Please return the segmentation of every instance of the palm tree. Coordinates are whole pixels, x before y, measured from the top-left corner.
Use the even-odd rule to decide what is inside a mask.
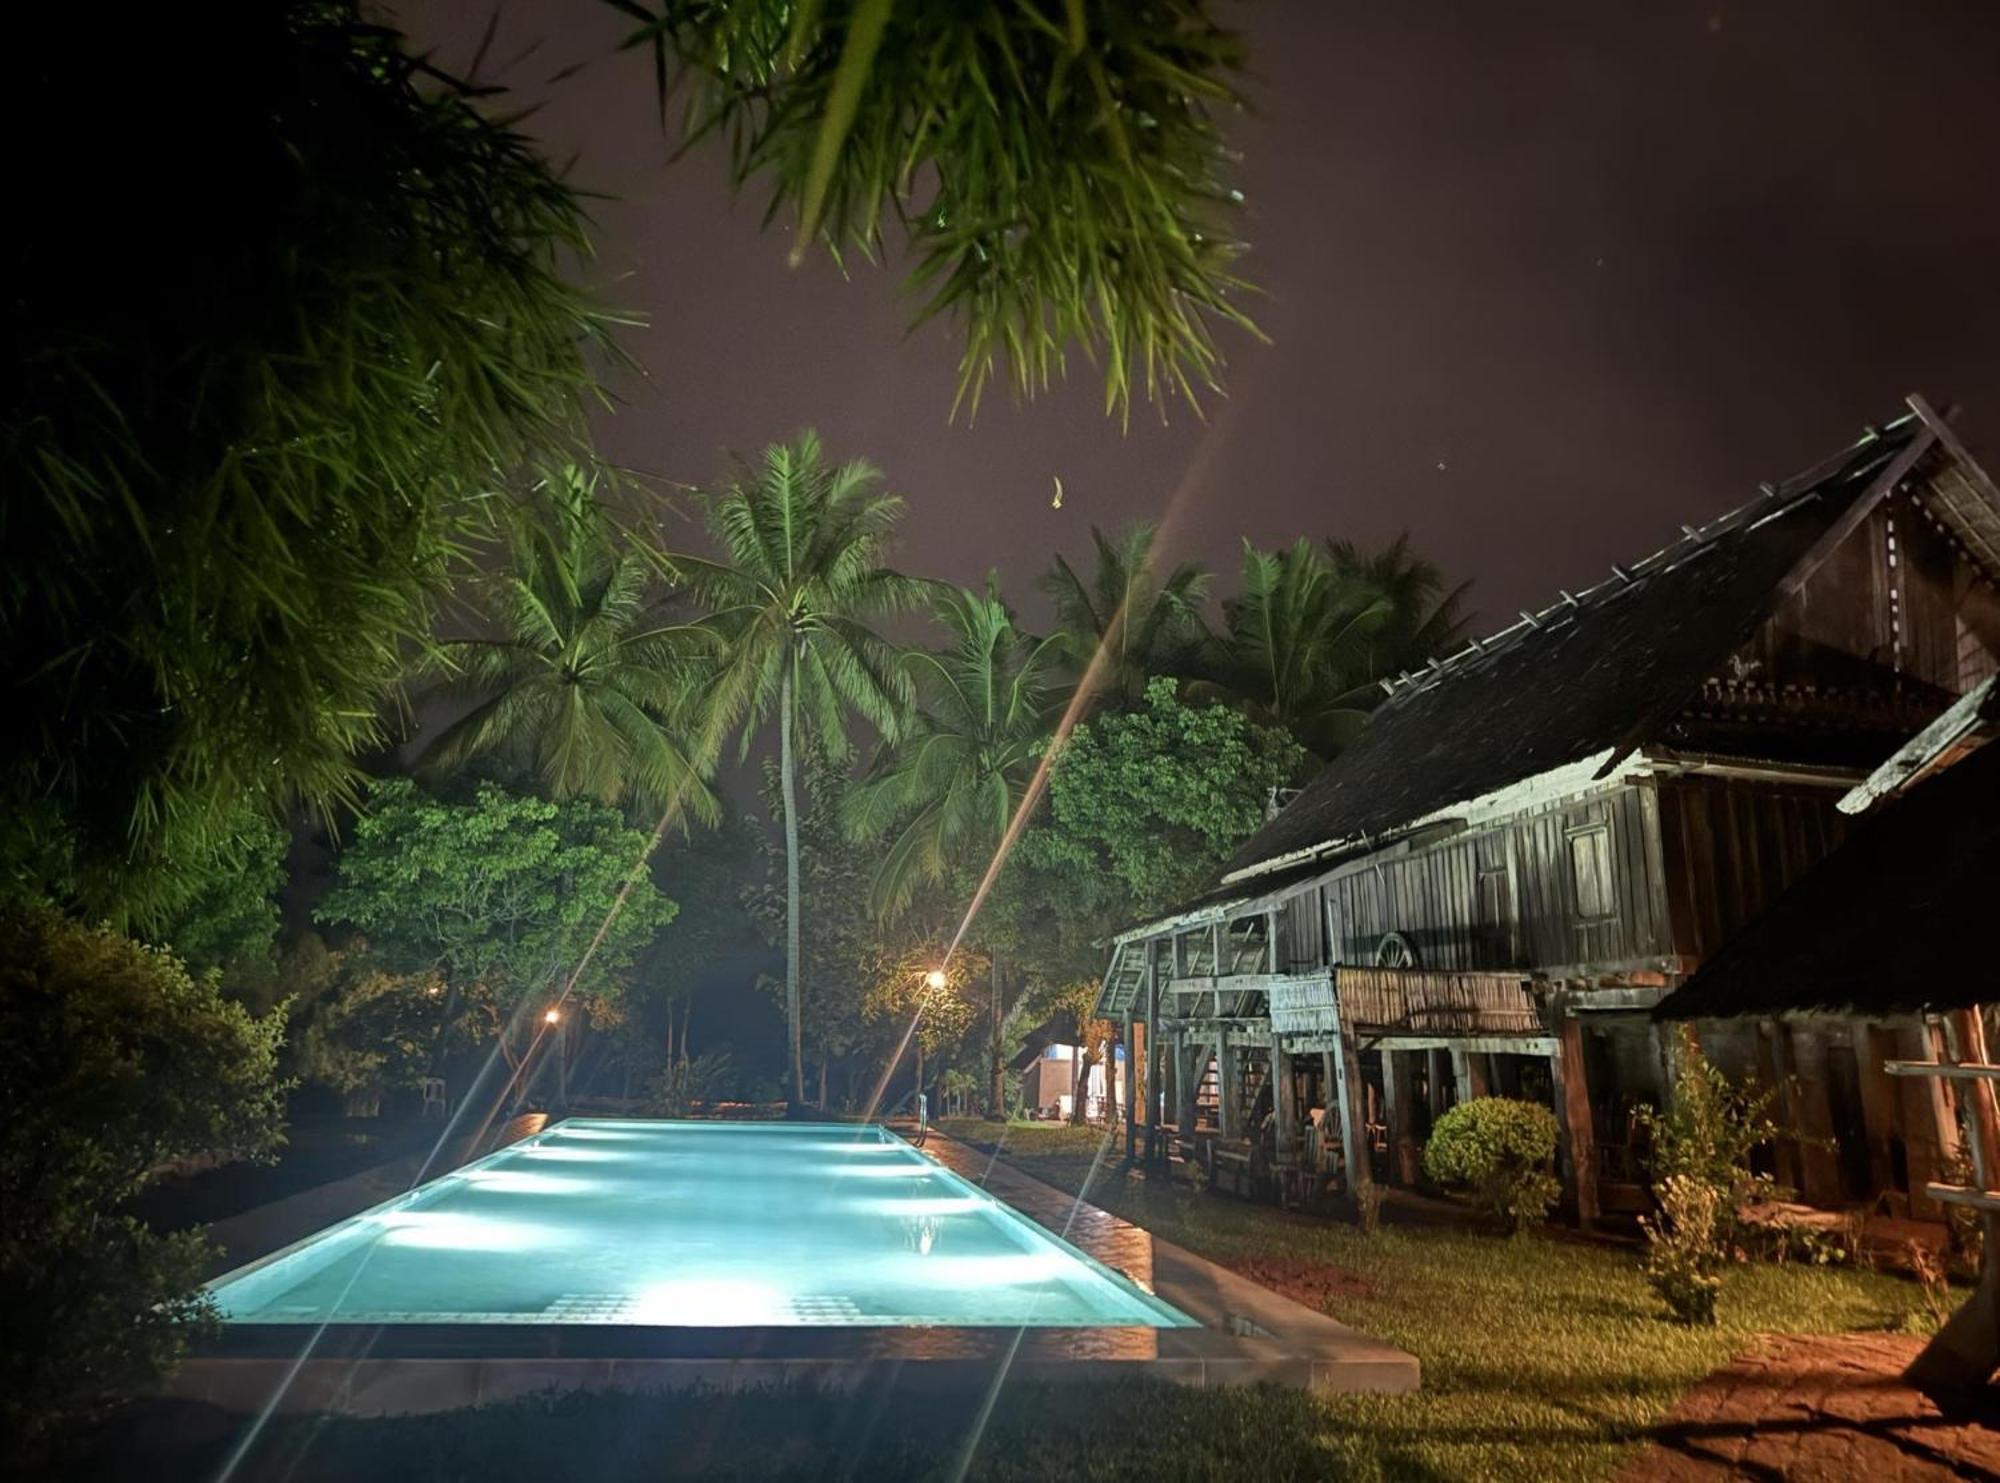
[[[1200,610],[1209,592],[1210,575],[1194,563],[1180,563],[1160,577],[1153,572],[1152,551],[1157,531],[1149,522],[1133,522],[1112,542],[1095,526],[1091,532],[1097,562],[1087,581],[1060,555],[1038,584],[1054,603],[1064,656],[1074,676],[1082,677],[1101,648],[1105,651],[1097,682],[1098,692],[1127,705],[1137,704],[1149,679],[1164,674],[1186,675],[1198,657],[1207,632]]]
[[[998,594],[997,577],[990,574],[985,595],[963,590],[941,598],[936,614],[953,639],[943,652],[912,651],[904,660],[920,705],[908,735],[879,758],[873,771],[849,794],[847,825],[863,839],[892,836],[871,882],[871,909],[883,919],[903,910],[920,884],[938,882],[1000,847],[1038,766],[1041,750],[1054,725],[1060,701],[1054,674],[1059,640],[1032,638],[1021,631]],[[990,1106],[997,1114],[1004,1101],[1001,1034],[1004,1011],[1000,954],[990,953]]]
[[[1038,764],[1040,749],[1054,723],[1056,638],[1034,639],[1022,632],[998,595],[996,578],[989,577],[985,596],[965,589],[941,597],[935,613],[952,638],[943,652],[910,651],[903,660],[919,705],[909,729],[848,796],[847,825],[862,839],[893,836],[873,875],[870,906],[879,917],[893,917],[921,884],[942,881],[958,864],[998,846]]]
[[[1338,575],[1371,585],[1390,601],[1388,618],[1374,631],[1369,643],[1370,679],[1381,680],[1415,668],[1461,644],[1470,619],[1463,606],[1470,582],[1447,589],[1444,574],[1436,564],[1412,552],[1406,532],[1374,554],[1363,552],[1351,542],[1331,539],[1325,543],[1328,560]]]
[[[661,608],[659,555],[608,523],[588,482],[573,477],[514,532],[508,567],[478,583],[476,606],[482,626],[494,635],[444,640],[441,659],[457,673],[456,688],[480,697],[476,706],[440,733],[422,755],[426,766],[449,767],[481,754],[499,753],[527,763],[551,797],[589,796],[612,805],[631,801],[653,811],[686,810],[708,823],[718,816],[717,802],[707,782],[713,757],[690,738],[686,724],[690,663],[708,637],[695,622],[672,620]]]
[[[1302,539],[1281,550],[1266,553],[1244,542],[1239,594],[1223,603],[1224,627],[1212,644],[1206,673],[1190,690],[1229,701],[1262,724],[1283,727],[1323,759],[1341,749],[1381,697],[1378,681],[1420,664],[1454,641],[1465,625],[1459,611],[1466,586],[1446,592],[1439,568],[1412,553],[1404,536],[1376,553],[1366,553],[1348,542],[1329,541],[1319,548]]]
[[[1285,728],[1321,757],[1329,756],[1350,735],[1379,696],[1372,679],[1370,639],[1391,617],[1391,601],[1373,584],[1340,570],[1303,538],[1287,548],[1267,553],[1244,541],[1239,594],[1223,603],[1224,628],[1213,644],[1210,675],[1190,688],[1197,693],[1212,692],[1232,701],[1261,724]]]
[[[896,648],[869,628],[869,621],[918,606],[930,588],[883,565],[902,500],[879,491],[880,474],[864,461],[826,464],[817,436],[808,430],[792,443],[774,445],[711,500],[708,524],[724,560],[677,559],[682,579],[712,610],[701,622],[717,648],[703,700],[705,734],[714,740],[738,730],[744,756],[766,721],[776,713],[787,863],[786,996],[794,1100],[805,1101],[801,1034],[797,743],[807,738],[836,763],[852,754],[846,723],[855,714],[888,739],[900,734],[912,694]]]

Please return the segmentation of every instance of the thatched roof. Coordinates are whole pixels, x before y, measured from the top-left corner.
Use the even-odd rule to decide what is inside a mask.
[[[1764,496],[1588,588],[1398,685],[1351,746],[1235,854],[1224,879],[1313,851],[1369,839],[1563,766],[1655,738],[1772,611],[1783,579],[1925,429],[1914,415],[1878,432],[1827,465],[1766,491]]]
[[[1758,919],[1732,939],[1655,1009],[1657,1017],[1680,1020],[1822,1009],[1882,1015],[2000,1001],[2000,963],[1987,932],[2000,901],[2000,743],[1989,743],[1872,815]]]

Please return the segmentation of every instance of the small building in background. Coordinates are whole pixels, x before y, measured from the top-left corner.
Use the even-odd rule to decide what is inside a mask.
[[[1431,1122],[1454,1102],[1491,1091],[1545,1102],[1558,1114],[1567,1199],[1582,1220],[1646,1203],[1632,1110],[1668,1098],[1675,1068],[1652,1009],[1843,842],[1852,821],[1840,804],[1956,705],[1975,733],[1989,721],[1973,695],[2000,669],[2000,494],[1941,417],[1916,397],[1908,414],[1828,461],[1675,541],[1395,684],[1356,741],[1244,846],[1209,894],[1117,938],[1096,1011],[1119,1026],[1158,1115],[1131,1108],[1130,1146],[1251,1169],[1269,1190],[1412,1182]],[[1915,1021],[1848,1014],[1815,1021],[1754,1016],[1703,1023],[1702,1047],[1724,1070],[1784,1087],[1789,1140],[1774,1171],[1810,1200],[1832,1204],[1888,1195],[1916,1213],[1943,1154],[1921,1092],[1885,1088],[1867,1067],[1919,1048]]]

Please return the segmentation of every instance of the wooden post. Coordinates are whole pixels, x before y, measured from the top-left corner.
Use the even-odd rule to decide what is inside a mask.
[[[1296,1163],[1298,1117],[1296,1094],[1290,1055],[1283,1044],[1281,1035],[1273,1030],[1270,1040],[1275,1135],[1274,1162],[1278,1167],[1290,1167]]]
[[[1797,1190],[1803,1190],[1804,1178],[1796,1134],[1796,1118],[1793,1105],[1795,1099],[1789,1039],[1775,1020],[1767,1018],[1758,1021],[1760,1072],[1775,1094],[1776,1120],[1781,1131],[1774,1148],[1778,1182]]]
[[[1839,1202],[1842,1192],[1834,1140],[1828,1089],[1827,1051],[1824,1036],[1819,1030],[1803,1024],[1790,1025],[1791,1059],[1796,1088],[1792,1109],[1800,1139],[1800,1160],[1803,1178],[1802,1193],[1807,1201],[1828,1206]]]
[[[1147,1003],[1145,1037],[1147,1061],[1144,1125],[1146,1129],[1145,1156],[1149,1164],[1164,1158],[1157,1131],[1163,1092],[1162,1049],[1164,1038],[1158,1032],[1158,966],[1159,952],[1157,942],[1148,942],[1145,989]]]
[[[1205,1053],[1204,1047],[1177,1036],[1176,1047],[1176,1121],[1181,1139],[1192,1140],[1197,1120],[1197,1095]]]
[[[1139,1068],[1140,1064],[1139,1047],[1133,1012],[1129,1008],[1124,1018],[1123,1034],[1127,1055],[1126,1097],[1125,1106],[1126,1146],[1125,1158],[1128,1165],[1135,1159],[1137,1152],[1137,1121],[1140,1104],[1138,1089],[1140,1083]]]
[[[1338,1035],[1337,1049],[1327,1057],[1334,1074],[1332,1088],[1338,1095],[1329,1098],[1328,1115],[1332,1114],[1334,1101],[1338,1104],[1347,1193],[1358,1198],[1374,1185],[1365,1112],[1365,1089],[1354,1034],[1343,1032]]]
[[[1889,1028],[1855,1020],[1851,1031],[1861,1097],[1863,1122],[1869,1160],[1871,1186],[1878,1195],[1894,1188],[1894,1172],[1890,1146],[1901,1128],[1898,1090],[1884,1069],[1884,1062],[1894,1057],[1893,1031]]]
[[[1229,1043],[1225,1032],[1219,1039],[1216,1054],[1218,1074],[1218,1135],[1228,1140],[1241,1137],[1242,1110],[1240,1103],[1241,1077],[1238,1050]]]
[[[1463,1049],[1455,1047],[1450,1052],[1458,1100],[1462,1102],[1489,1095],[1484,1056],[1472,1054]]]
[[[1383,1079],[1390,1144],[1390,1183],[1411,1188],[1418,1182],[1420,1168],[1416,1134],[1414,1086],[1414,1069],[1409,1062],[1409,1053],[1385,1048],[1382,1052]]]
[[[1450,1061],[1450,1053],[1441,1049],[1432,1049],[1423,1053],[1428,1056],[1428,1091],[1431,1116],[1434,1124],[1452,1105],[1445,1092],[1445,1070]]]
[[[1559,1142],[1569,1167],[1579,1225],[1588,1228],[1599,1216],[1597,1169],[1593,1123],[1580,1020],[1573,1014],[1564,1011],[1559,1021],[1558,1052],[1550,1063],[1559,1129]]]
[[[1107,1130],[1115,1128],[1118,1120],[1118,1054],[1119,1044],[1115,1024],[1107,1037],[1104,1048],[1104,1123]]]

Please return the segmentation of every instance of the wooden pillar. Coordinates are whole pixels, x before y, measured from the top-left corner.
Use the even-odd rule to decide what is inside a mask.
[[[1559,1130],[1559,1152],[1567,1165],[1580,1226],[1589,1227],[1599,1216],[1594,1128],[1580,1019],[1566,1011],[1559,1020],[1558,1049],[1550,1064]]]
[[[1455,1046],[1450,1052],[1458,1102],[1462,1102],[1489,1095],[1489,1085],[1484,1055],[1476,1055]]]
[[[1133,1013],[1128,1009],[1123,1021],[1123,1038],[1126,1049],[1126,1098],[1125,1102],[1126,1160],[1128,1164],[1136,1158],[1138,1138],[1137,1130],[1141,1099],[1138,1092],[1141,1082],[1139,1068],[1141,1064],[1139,1041]]]
[[[1329,1098],[1328,1115],[1332,1115],[1334,1102],[1338,1104],[1347,1193],[1356,1197],[1374,1185],[1365,1116],[1365,1087],[1354,1036],[1343,1032],[1339,1036],[1336,1051],[1326,1057],[1334,1073],[1333,1086],[1338,1094]]]
[[[1280,1034],[1274,1031],[1271,1035],[1271,1069],[1275,1123],[1275,1138],[1274,1161],[1279,1167],[1290,1167],[1296,1163],[1298,1118],[1297,1101],[1290,1054],[1284,1047]]]
[[[1792,1110],[1799,1138],[1803,1197],[1814,1204],[1831,1205],[1840,1202],[1842,1192],[1828,1092],[1827,1050],[1823,1033],[1810,1025],[1795,1023],[1788,1027],[1796,1092]]]
[[[1145,981],[1147,1011],[1145,1035],[1146,1055],[1145,1157],[1149,1163],[1165,1159],[1166,1154],[1160,1142],[1158,1128],[1161,1119],[1166,1039],[1159,1031],[1159,943],[1150,941],[1147,946],[1147,963]]]
[[[1202,1046],[1177,1038],[1176,1069],[1176,1120],[1182,1139],[1191,1139],[1195,1130],[1197,1115],[1196,1103],[1198,1088],[1207,1054]]]
[[[1115,1024],[1104,1045],[1104,1122],[1107,1130],[1115,1128],[1118,1120],[1118,1053],[1119,1043]]]
[[[1230,1044],[1225,1034],[1219,1037],[1216,1055],[1218,1078],[1218,1133],[1220,1137],[1233,1140],[1242,1137],[1241,1078],[1239,1049]]]
[[[1424,1052],[1428,1057],[1428,1090],[1430,1109],[1433,1124],[1449,1109],[1451,1102],[1446,1092],[1446,1072],[1450,1062],[1450,1052],[1440,1049],[1432,1049]]]
[[[1777,1021],[1767,1018],[1759,1021],[1759,1045],[1760,1073],[1774,1092],[1776,1119],[1781,1131],[1774,1150],[1778,1182],[1797,1190],[1803,1190],[1804,1175],[1796,1133],[1794,1085],[1789,1038]]]
[[[1871,1186],[1877,1195],[1894,1189],[1892,1143],[1902,1131],[1897,1087],[1884,1069],[1884,1062],[1894,1057],[1894,1030],[1855,1019],[1851,1031],[1861,1097],[1863,1122],[1869,1160]],[[1909,1139],[1905,1135],[1906,1169],[1908,1165]]]
[[[1386,1049],[1382,1051],[1383,1077],[1390,1145],[1390,1183],[1411,1188],[1418,1182],[1420,1167],[1415,1118],[1414,1071],[1409,1052]]]

